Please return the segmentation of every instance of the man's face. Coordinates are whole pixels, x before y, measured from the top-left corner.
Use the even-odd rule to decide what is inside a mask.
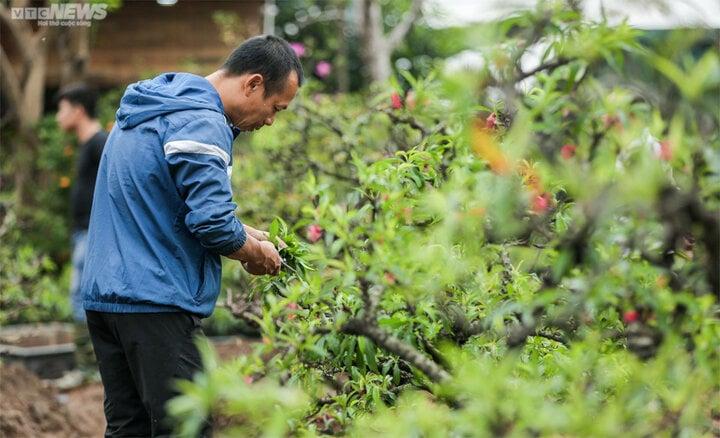
[[[72,131],[77,125],[81,115],[82,109],[79,105],[74,105],[66,99],[61,99],[58,105],[58,110],[56,114],[56,120],[60,128],[65,131]]]
[[[83,110],[82,106],[73,104],[66,99],[61,99],[58,105],[58,110],[56,114],[56,120],[60,128],[64,131],[71,131],[77,127],[79,121],[83,114]]]
[[[294,71],[288,75],[284,89],[269,95],[265,95],[265,84],[262,76],[258,74],[240,75],[237,80],[237,87],[241,91],[230,96],[229,102],[225,102],[225,109],[235,126],[244,131],[253,131],[264,126],[270,126],[274,121],[276,113],[285,109],[296,95],[298,88],[298,78]]]

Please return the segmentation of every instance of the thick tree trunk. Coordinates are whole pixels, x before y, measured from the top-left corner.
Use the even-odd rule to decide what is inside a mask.
[[[85,79],[87,65],[89,57],[89,28],[84,26],[78,26],[76,27],[63,27],[58,29],[57,42],[58,52],[60,56],[60,64],[61,72],[60,83],[61,87],[74,82],[79,82]]]
[[[33,61],[28,68],[27,75],[24,82],[22,105],[19,109],[18,114],[22,128],[34,127],[40,119],[43,113],[46,70],[47,60],[47,41],[43,34],[38,34],[33,37],[33,42],[31,48],[33,50],[32,57]]]
[[[34,31],[30,22],[11,20],[8,8],[0,2],[0,21],[11,36],[3,41],[0,50],[0,76],[2,76],[2,95],[9,109],[9,118],[16,134],[15,138],[11,140],[12,159],[14,171],[13,179],[16,196],[17,208],[32,204],[32,193],[30,184],[36,173],[37,154],[39,141],[35,128],[43,113],[47,55],[47,28],[42,27]],[[21,61],[21,67],[19,72],[11,65],[5,49],[6,44],[14,44]],[[13,2],[12,7],[22,6],[24,2]]]
[[[363,48],[363,56],[367,66],[369,75],[372,82],[383,82],[389,79],[392,74],[391,59],[393,52],[407,34],[421,13],[422,0],[413,0],[410,11],[406,13],[402,20],[389,34],[385,34],[381,7],[377,0],[360,0],[360,26]]]
[[[381,7],[376,0],[364,0],[362,13],[363,21],[362,31],[363,53],[370,77],[373,82],[382,82],[388,79],[391,75],[390,60],[390,51],[383,30],[383,23]]]
[[[338,92],[343,93],[347,93],[350,88],[349,61],[348,50],[348,25],[347,21],[344,17],[339,23],[339,57],[338,55],[339,60],[337,68],[337,76]]]
[[[44,107],[44,97],[47,57],[47,45],[45,39],[38,35],[34,45],[35,53],[33,57],[34,61],[30,67],[23,92],[23,104],[18,113],[20,121],[18,136],[15,146],[14,160],[16,164],[15,169],[15,182],[16,198],[19,206],[24,206],[32,204],[33,198],[30,184],[35,178],[37,171],[37,161],[39,142],[36,130],[36,126],[42,116]]]

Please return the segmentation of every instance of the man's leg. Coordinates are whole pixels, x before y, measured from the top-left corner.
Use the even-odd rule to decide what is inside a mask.
[[[83,297],[80,291],[80,283],[83,271],[87,245],[87,230],[79,230],[72,233],[72,267],[70,283],[70,295],[72,307],[73,317],[76,322],[81,323],[85,321],[85,312],[83,306]]]
[[[192,379],[195,372],[202,369],[201,359],[194,341],[195,336],[202,335],[200,319],[187,313],[178,313],[126,314],[112,314],[115,327],[119,335],[143,404],[150,417],[152,437],[169,436],[173,429],[166,415],[165,404],[178,393],[174,386],[175,381],[179,379]]]
[[[86,311],[87,322],[105,392],[104,403],[104,408],[107,424],[105,437],[147,437],[151,435],[150,417],[144,407],[131,372],[124,350],[119,339],[107,320],[107,316],[112,314]]]
[[[80,291],[80,283],[83,271],[87,246],[87,230],[78,230],[73,233],[72,240],[73,245],[72,252],[72,266],[70,288],[70,294],[73,317],[75,324],[75,333],[74,340],[76,347],[76,352],[75,357],[78,367],[85,372],[94,372],[96,366],[95,357],[87,327],[86,321],[86,315],[83,306],[83,297]]]

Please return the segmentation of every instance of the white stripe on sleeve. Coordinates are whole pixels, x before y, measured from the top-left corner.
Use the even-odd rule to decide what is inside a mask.
[[[164,145],[164,152],[166,156],[171,154],[180,153],[194,153],[212,155],[216,156],[222,159],[227,167],[230,161],[229,154],[216,145],[207,144],[189,140],[178,140],[176,141],[170,141]]]

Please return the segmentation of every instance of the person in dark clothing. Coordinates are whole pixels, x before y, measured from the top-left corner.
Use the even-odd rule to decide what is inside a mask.
[[[55,119],[62,130],[75,134],[79,142],[75,171],[71,193],[72,235],[72,268],[70,292],[74,320],[82,324],[86,319],[79,287],[83,271],[87,242],[87,234],[95,184],[100,160],[107,136],[96,117],[97,92],[85,84],[75,84],[63,88],[58,95],[58,110]]]
[[[101,159],[90,222],[86,263],[81,285],[89,329],[105,392],[106,436],[169,436],[173,425],[167,420],[166,403],[177,394],[173,383],[179,379],[191,379],[202,366],[193,337],[203,334],[199,322],[213,312],[220,290],[222,256],[239,261],[251,275],[278,275],[281,265],[280,254],[268,234],[244,224],[236,217],[232,189],[233,141],[240,131],[251,131],[273,124],[276,113],[288,107],[303,80],[302,66],[289,44],[281,38],[267,35],[250,38],[233,51],[220,69],[205,77],[187,73],[166,73],[127,87]]]

